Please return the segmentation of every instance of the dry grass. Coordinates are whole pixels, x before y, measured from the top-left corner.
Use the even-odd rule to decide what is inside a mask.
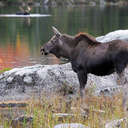
[[[58,95],[53,95],[49,97],[45,96],[43,96],[43,98],[36,100],[34,99],[29,102],[29,106],[27,107],[25,111],[26,115],[32,115],[33,117],[33,128],[53,128],[56,124],[63,123],[71,123],[75,122],[77,123],[81,123],[92,128],[103,128],[105,127],[105,123],[111,120],[115,119],[119,119],[124,117],[124,112],[122,106],[122,96],[121,94],[111,97],[99,96],[101,97],[93,96],[88,94],[88,95],[84,100],[78,99],[74,99],[66,98],[62,96]],[[12,123],[6,123],[8,122],[0,118],[0,122],[3,126],[4,124],[4,128],[9,128],[9,125]],[[72,115],[65,116],[65,117],[54,115],[58,113],[68,113]],[[26,127],[26,126],[24,122],[24,127]]]

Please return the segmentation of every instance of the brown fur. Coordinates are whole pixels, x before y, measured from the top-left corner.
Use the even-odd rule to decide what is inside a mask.
[[[96,40],[93,36],[89,35],[90,34],[79,32],[81,33],[78,33],[75,37],[75,38],[78,42],[82,40],[86,40],[90,45],[96,45],[100,43],[97,41]]]

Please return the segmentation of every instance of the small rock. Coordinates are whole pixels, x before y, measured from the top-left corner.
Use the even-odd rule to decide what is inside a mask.
[[[71,123],[67,124],[69,123],[65,123],[63,124],[59,124],[53,127],[56,128],[89,128],[79,123]]]
[[[52,116],[63,117],[70,117],[75,116],[75,114],[63,113],[57,113]]]
[[[12,120],[11,126],[13,127],[11,128],[23,128],[21,127],[28,128],[32,128],[32,124],[33,118],[32,116],[23,116],[25,115],[15,118],[17,119]]]
[[[8,77],[7,82],[10,83],[12,82],[13,78],[14,77]]]
[[[0,103],[0,107],[3,108],[10,107],[8,108],[17,107],[26,107],[28,105],[25,103]]]
[[[105,128],[121,128],[121,123],[124,122],[126,127],[124,128],[128,128],[128,123],[127,118],[122,118],[124,119],[120,119],[114,120],[108,123],[106,123]]]
[[[32,78],[29,76],[25,76],[23,80],[25,83],[30,84],[32,83]]]

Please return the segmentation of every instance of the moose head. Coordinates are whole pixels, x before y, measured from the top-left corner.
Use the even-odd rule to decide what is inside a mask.
[[[70,54],[71,50],[73,47],[73,45],[71,45],[72,40],[73,42],[73,37],[65,34],[61,34],[55,27],[52,27],[53,33],[54,31],[54,36],[46,43],[42,46],[41,51],[42,54],[47,55],[50,53],[54,54],[55,56],[59,58],[62,57],[69,59],[70,58]]]

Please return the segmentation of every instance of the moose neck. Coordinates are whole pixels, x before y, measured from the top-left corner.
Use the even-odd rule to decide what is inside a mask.
[[[75,48],[67,47],[66,51],[65,52],[65,56],[64,57],[68,59],[70,59],[71,54],[74,49]]]
[[[62,41],[64,42],[63,46],[61,48],[60,53],[61,57],[65,57],[63,58],[71,59],[69,58],[73,55],[70,55],[74,52],[72,52],[75,48],[80,46],[83,45],[81,46],[87,48],[89,45],[89,47],[91,46],[95,46],[100,43],[96,41],[95,38],[91,37],[92,36],[85,34],[81,33],[79,34],[74,37],[64,34],[62,37]]]
[[[62,48],[60,52],[61,56],[67,59],[70,59],[71,54],[74,49],[75,48],[68,45],[66,43]]]

